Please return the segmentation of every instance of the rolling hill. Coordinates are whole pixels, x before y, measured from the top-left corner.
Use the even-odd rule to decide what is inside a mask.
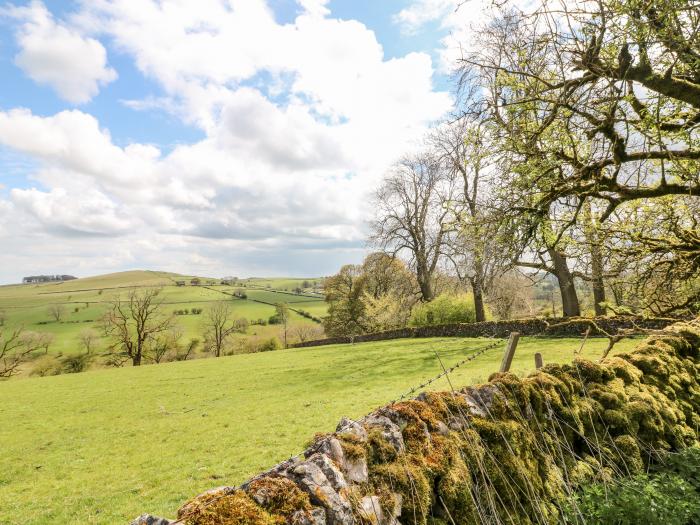
[[[100,318],[114,296],[127,294],[129,290],[153,287],[162,287],[163,308],[171,311],[196,308],[206,309],[213,301],[231,301],[235,317],[241,317],[253,321],[261,319],[267,320],[274,312],[274,304],[282,302],[289,303],[292,309],[307,312],[316,318],[325,315],[326,306],[321,295],[307,291],[301,295],[293,293],[294,289],[318,280],[285,278],[269,279],[242,279],[233,286],[222,285],[218,279],[199,277],[204,286],[191,286],[190,282],[193,276],[151,271],[130,271],[55,283],[12,285],[0,287],[0,311],[4,312],[7,327],[23,326],[26,330],[50,333],[55,337],[48,352],[68,354],[80,351],[79,334],[87,328],[98,329]],[[176,318],[183,333],[183,339],[201,338],[203,320],[201,315],[181,315]],[[248,329],[251,335],[269,336],[276,335],[279,330],[275,327],[253,326]],[[292,311],[291,323],[312,323],[313,321]],[[49,310],[57,304],[64,312],[59,322],[54,319]],[[231,295],[236,289],[246,289],[247,300],[235,298]],[[177,286],[177,281],[184,281],[186,286]]]

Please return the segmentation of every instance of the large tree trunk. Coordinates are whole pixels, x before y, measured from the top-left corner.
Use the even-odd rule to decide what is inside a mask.
[[[602,258],[599,245],[595,243],[591,245],[591,259],[592,263],[591,267],[592,273],[592,282],[595,316],[602,316],[606,315],[606,309],[603,304],[606,300],[603,276],[603,267]]]
[[[424,263],[418,262],[416,275],[420,290],[422,301],[427,302],[434,300],[434,293],[432,283],[432,274],[428,271],[427,267]]]
[[[483,268],[479,260],[475,264],[475,277],[470,280],[473,294],[475,310],[476,322],[481,322],[486,320],[485,317],[484,294],[483,289]]]
[[[476,322],[480,322],[485,321],[485,310],[483,294],[481,287],[472,283],[473,294],[474,298],[475,314],[475,318]]]
[[[563,317],[573,317],[580,316],[580,307],[579,302],[575,288],[573,277],[568,267],[566,257],[555,249],[549,247],[548,251],[553,264],[555,275],[558,281],[562,300],[563,313]]]
[[[584,223],[584,233],[590,250],[591,262],[591,273],[595,316],[604,316],[606,313],[606,308],[601,304],[606,301],[605,292],[605,287],[603,277],[604,266],[596,219],[591,209],[590,203],[586,202],[583,215]]]
[[[422,278],[419,280],[419,284],[421,295],[421,297],[424,302],[428,302],[433,300],[434,296],[432,285],[429,278]]]
[[[132,358],[132,362],[133,366],[140,366],[141,362],[141,354],[139,353],[135,354],[134,354]]]

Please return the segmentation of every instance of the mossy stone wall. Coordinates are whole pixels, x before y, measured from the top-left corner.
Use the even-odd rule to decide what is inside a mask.
[[[548,365],[524,379],[511,374],[493,374],[488,383],[451,392],[426,393],[413,400],[386,406],[358,421],[342,420],[334,434],[318,436],[301,457],[291,459],[239,487],[222,487],[195,498],[179,509],[178,518],[187,525],[284,524],[310,525],[401,524],[437,525],[482,523],[557,524],[562,506],[579,484],[636,474],[663,453],[697,445],[700,425],[700,326],[694,322],[675,324],[640,344],[634,351],[605,359],[601,364],[580,359],[569,365]],[[149,516],[143,516],[133,523],[172,523]]]

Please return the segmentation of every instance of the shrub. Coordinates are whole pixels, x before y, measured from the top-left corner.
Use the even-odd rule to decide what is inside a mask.
[[[63,373],[79,373],[84,371],[88,368],[90,361],[90,354],[75,354],[64,357],[61,361],[61,365]]]
[[[468,294],[455,295],[443,294],[432,301],[427,303],[419,303],[413,309],[409,323],[412,326],[426,326],[446,324],[475,322],[476,318],[473,298]]]
[[[247,318],[239,318],[235,320],[234,321],[234,327],[236,331],[242,333],[246,333],[250,324]]]
[[[281,324],[282,322],[280,318],[277,314],[273,314],[275,315],[270,316],[268,320],[268,324],[273,325]]]
[[[272,337],[262,341],[258,345],[258,352],[262,352],[278,350],[282,348],[282,344],[277,337]]]
[[[278,350],[282,348],[282,342],[276,337],[267,338],[257,337],[242,337],[234,340],[230,350],[226,352],[226,355],[230,355],[246,353],[254,353]]]
[[[580,516],[584,516],[588,525],[635,525],[641,523],[648,525],[683,525],[700,523],[700,448],[689,448],[678,454],[670,454],[662,465],[655,467],[651,474],[640,475],[625,479],[617,484],[596,483],[584,486],[565,510],[565,523],[580,523]]]
[[[48,355],[44,355],[34,361],[30,375],[44,377],[62,374],[62,367],[60,361],[54,356]]]

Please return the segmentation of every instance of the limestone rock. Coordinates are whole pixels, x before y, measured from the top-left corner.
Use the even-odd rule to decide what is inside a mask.
[[[175,521],[164,518],[153,516],[149,514],[143,514],[130,523],[133,525],[171,525]]]
[[[362,518],[370,522],[370,523],[379,525],[385,523],[380,501],[378,496],[366,496],[361,499],[358,511]]]
[[[308,458],[316,454],[322,454],[329,457],[332,460],[338,465],[342,465],[344,460],[344,453],[341,445],[338,439],[334,437],[327,437],[318,441],[309,447],[305,452],[305,456]]]
[[[369,428],[377,427],[381,429],[381,436],[394,447],[399,453],[404,451],[405,446],[400,426],[397,422],[393,421],[386,415],[380,415],[375,413],[370,415],[363,419],[365,426]],[[396,419],[400,422],[400,416],[396,412],[391,411]],[[384,409],[381,413],[385,413]]]
[[[359,423],[343,416],[336,429],[336,433],[341,434],[351,434],[357,437],[362,441],[366,441],[368,437],[365,428]]]
[[[355,483],[365,483],[368,479],[368,468],[366,459],[362,458],[346,458],[343,464],[343,470],[348,480]]]
[[[297,525],[327,525],[326,517],[326,513],[324,509],[315,506],[312,510],[307,512],[303,511],[296,511],[291,517],[290,523]]]
[[[394,494],[396,512],[391,514],[387,514],[386,509],[382,508],[379,497],[375,495],[367,496],[362,498],[359,505],[358,512],[363,520],[372,524],[381,525],[400,525],[397,518],[400,516],[401,512],[402,497],[398,494]]]
[[[448,425],[441,421],[437,421],[436,425],[437,427],[437,433],[441,435],[445,436],[449,435],[450,431]]]
[[[319,467],[330,483],[335,491],[339,492],[347,487],[347,484],[343,475],[343,474],[332,460],[328,456],[321,454],[315,454],[307,460]]]
[[[295,466],[289,475],[294,477],[294,480],[302,490],[309,494],[310,498],[312,504],[322,506],[326,512],[326,520],[329,525],[352,525],[353,521],[352,511],[349,502],[333,488],[320,467],[313,462],[309,461],[305,461]]]

